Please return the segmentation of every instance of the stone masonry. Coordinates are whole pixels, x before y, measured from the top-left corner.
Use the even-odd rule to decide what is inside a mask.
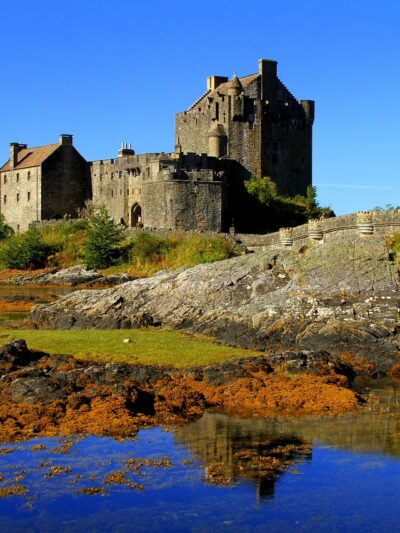
[[[207,90],[186,112],[176,114],[175,129],[175,151],[171,153],[152,153],[136,155],[130,144],[124,143],[115,158],[88,163],[72,146],[72,135],[60,135],[60,143],[33,148],[17,143],[10,144],[10,159],[0,169],[0,210],[7,222],[17,231],[26,230],[30,222],[76,215],[76,210],[91,198],[95,206],[104,206],[116,222],[129,226],[165,230],[223,231],[233,223],[238,231],[256,230],[262,217],[267,216],[247,193],[243,181],[250,176],[270,176],[276,183],[280,194],[291,196],[305,193],[312,180],[312,126],[314,118],[314,102],[309,100],[297,101],[277,76],[277,62],[270,60],[260,60],[257,73],[239,78],[235,75],[231,80],[223,76],[210,76],[207,81]]]
[[[91,198],[91,191],[90,170],[87,162],[72,145],[72,136],[61,134],[58,143],[32,148],[28,148],[26,144],[10,143],[10,159],[0,169],[0,211],[4,216],[7,223],[16,231],[26,231],[31,222],[60,218],[65,215],[76,216],[76,210],[84,205],[85,200]]]

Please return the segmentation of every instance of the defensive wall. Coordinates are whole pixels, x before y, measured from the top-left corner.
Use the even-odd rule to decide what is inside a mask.
[[[236,239],[240,240],[247,248],[254,251],[263,250],[270,247],[280,248],[289,248],[296,250],[307,244],[313,243],[323,245],[323,243],[337,238],[339,234],[351,237],[358,236],[361,238],[368,238],[369,235],[376,234],[380,234],[384,236],[400,231],[400,208],[387,211],[380,211],[362,212],[324,219],[316,220],[312,220],[305,224],[292,228],[282,228],[277,232],[262,235],[252,234],[235,234]]]

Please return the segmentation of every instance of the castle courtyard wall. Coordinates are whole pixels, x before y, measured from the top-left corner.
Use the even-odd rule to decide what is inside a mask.
[[[143,184],[142,195],[142,203],[143,223],[145,228],[172,229],[178,230],[221,231],[223,226],[224,192],[224,184],[218,181],[214,182],[210,181],[205,182],[180,180],[148,182]]]

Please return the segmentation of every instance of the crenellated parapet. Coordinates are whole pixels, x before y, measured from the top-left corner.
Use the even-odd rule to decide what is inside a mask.
[[[374,233],[373,216],[373,212],[367,211],[361,211],[357,213],[357,227],[360,234],[361,235],[370,235]]]
[[[289,247],[293,245],[293,228],[287,227],[283,227],[285,228],[280,228],[279,232],[279,236],[280,242],[283,246]]]
[[[312,219],[308,221],[308,235],[311,240],[318,241],[322,241],[323,239],[323,233],[321,221],[317,219]]]

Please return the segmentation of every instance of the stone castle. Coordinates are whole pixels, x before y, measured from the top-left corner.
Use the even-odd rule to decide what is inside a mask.
[[[10,158],[0,169],[0,211],[15,231],[25,231],[31,222],[76,216],[76,212],[89,198],[97,206],[104,205],[116,222],[129,226],[166,230],[224,231],[233,223],[239,231],[255,231],[259,226],[259,218],[268,215],[255,207],[254,200],[246,193],[243,183],[250,176],[269,176],[276,182],[279,193],[285,195],[304,194],[312,179],[312,128],[314,117],[314,101],[296,99],[277,77],[277,61],[260,59],[258,73],[239,78],[235,74],[231,79],[221,76],[212,76],[207,79],[207,89],[189,109],[176,115],[175,124],[175,151],[171,153],[153,153],[136,155],[130,144],[124,143],[114,159],[87,162],[74,147],[71,135],[60,135],[59,143],[33,148],[15,142],[10,144]]]

